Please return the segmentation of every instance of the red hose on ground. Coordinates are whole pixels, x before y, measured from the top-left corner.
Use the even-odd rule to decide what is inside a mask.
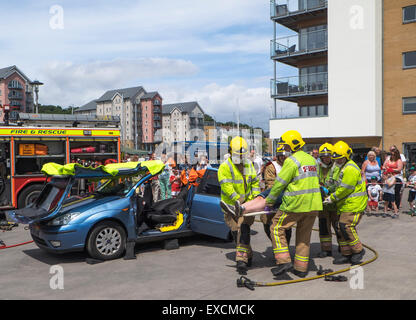
[[[29,241],[13,245],[8,246],[2,245],[4,246],[0,246],[0,250],[14,247],[20,246],[34,242],[32,241],[34,240],[30,241]]]

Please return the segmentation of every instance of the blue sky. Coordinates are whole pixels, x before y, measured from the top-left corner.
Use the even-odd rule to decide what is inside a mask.
[[[241,121],[268,129],[268,121],[273,103],[270,97],[270,82],[273,72],[273,64],[270,58],[270,41],[273,36],[273,25],[270,19],[270,2],[266,0],[222,0],[200,1],[196,0],[120,1],[30,1],[20,0],[19,4],[2,2],[0,10],[0,26],[5,32],[0,40],[0,68],[15,64],[31,79],[38,79],[45,83],[40,92],[40,103],[79,106],[103,94],[106,90],[141,85],[148,91],[158,91],[164,99],[164,103],[197,100],[206,113],[213,115],[217,121],[233,120],[239,107]],[[291,31],[279,28],[279,36],[289,35]],[[284,73],[296,73],[285,68]],[[59,11],[53,10],[57,4]]]

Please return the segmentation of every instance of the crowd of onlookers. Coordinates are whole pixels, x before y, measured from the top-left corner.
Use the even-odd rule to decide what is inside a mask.
[[[192,169],[199,171],[203,170],[211,166],[206,156],[194,157],[191,162],[187,157],[180,154],[171,155],[163,154],[158,158],[154,152],[149,152],[146,157],[140,158],[137,156],[126,156],[124,160],[125,162],[136,161],[161,160],[165,165],[164,171],[150,179],[153,197],[153,202],[156,202],[160,200],[175,198],[179,193],[183,185],[187,183]]]
[[[361,171],[362,179],[366,182],[369,201],[366,211],[367,215],[383,210],[382,216],[385,217],[388,211],[392,211],[391,218],[397,218],[402,205],[402,201],[403,191],[405,187],[410,187],[408,199],[410,210],[415,211],[416,181],[416,164],[412,163],[408,164],[404,155],[400,153],[396,146],[391,146],[388,151],[382,151],[377,147],[373,147],[367,154],[361,166]],[[313,150],[312,155],[317,159],[319,159],[317,150]]]
[[[369,215],[375,212],[383,211],[382,216],[385,217],[388,211],[392,212],[391,218],[398,217],[399,212],[402,207],[402,201],[403,191],[405,187],[410,188],[408,199],[410,210],[416,214],[416,207],[415,203],[416,193],[416,163],[412,163],[408,164],[404,155],[400,153],[396,146],[391,146],[388,151],[381,150],[377,147],[373,147],[367,154],[363,160],[361,166],[361,173],[363,181],[367,184],[367,191],[369,200],[366,212]],[[198,171],[211,166],[206,156],[195,157],[191,162],[186,156],[178,155],[174,158],[163,153],[159,159],[165,163],[165,170],[157,176],[153,177],[151,181],[154,201],[168,199],[176,196],[180,191],[184,183],[184,179],[188,179],[191,168]],[[249,155],[250,160],[252,161],[260,181],[260,187],[264,190],[264,168],[268,161],[252,150]],[[313,149],[310,154],[319,162],[319,150]],[[155,160],[156,156],[155,153],[150,153],[145,158],[139,160]],[[139,161],[137,156],[125,158],[125,161]]]

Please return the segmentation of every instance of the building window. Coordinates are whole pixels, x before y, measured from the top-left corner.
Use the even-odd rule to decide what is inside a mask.
[[[403,114],[415,114],[416,112],[416,97],[411,97],[407,98],[403,98]]]
[[[409,52],[403,53],[403,67],[404,69],[411,68],[416,68],[416,51],[411,51],[413,52]]]
[[[303,106],[299,107],[299,117],[323,117],[328,115],[328,106],[326,105],[318,105],[314,106]]]
[[[411,5],[413,6],[404,7],[403,10],[403,23],[416,22],[416,5]]]

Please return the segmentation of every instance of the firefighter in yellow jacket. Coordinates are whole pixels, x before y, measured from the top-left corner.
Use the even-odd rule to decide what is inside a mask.
[[[270,271],[276,276],[282,274],[290,270],[299,277],[305,277],[307,274],[309,258],[311,233],[313,225],[319,211],[322,211],[323,205],[318,176],[317,162],[312,156],[304,152],[302,148],[305,144],[299,132],[292,130],[284,133],[281,137],[278,143],[284,146],[285,150],[293,154],[286,159],[280,172],[276,177],[276,181],[270,192],[266,200],[266,205],[272,206],[283,191],[282,204],[273,218],[271,229],[273,250],[276,260],[277,266]],[[292,263],[285,232],[287,230],[297,223],[296,234],[296,250],[294,264]]]
[[[336,204],[332,203],[333,204],[327,204],[323,206],[323,211],[319,212],[319,232],[321,247],[321,251],[318,255],[318,257],[323,258],[328,256],[332,256],[332,238],[331,225],[336,231],[337,219],[337,213]],[[318,173],[320,185],[332,193],[335,189],[335,184],[334,177],[339,169],[332,161],[332,153],[333,145],[329,143],[325,143],[319,147],[319,156],[320,160],[318,168]]]
[[[247,158],[248,148],[247,142],[241,137],[234,137],[230,143],[230,149],[231,157],[222,163],[218,170],[218,178],[221,188],[221,201],[228,205],[234,206],[237,201],[241,204],[247,201],[254,199],[260,192],[259,182],[256,171],[252,162]],[[230,228],[237,246],[236,254],[237,270],[240,274],[246,274],[248,266],[251,266],[252,254],[252,250],[250,244],[250,227],[254,221],[254,217],[238,217],[231,214],[223,209],[225,222]]]
[[[336,185],[336,190],[327,197],[324,202],[326,204],[336,203],[339,220],[337,228],[340,235],[339,244],[342,257],[334,259],[333,264],[339,264],[350,263],[354,265],[359,264],[365,253],[360,240],[358,236],[356,228],[367,205],[368,198],[366,190],[366,185],[361,176],[361,171],[355,162],[351,160],[352,150],[346,142],[340,141],[334,145],[333,149],[332,158],[339,169]]]

